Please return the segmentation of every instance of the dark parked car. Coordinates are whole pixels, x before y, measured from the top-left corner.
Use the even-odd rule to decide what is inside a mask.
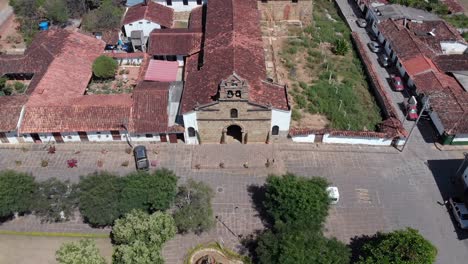
[[[381,65],[381,66],[386,67],[388,67],[390,65],[388,56],[384,54],[380,54],[378,58],[378,60]]]
[[[357,21],[356,19],[356,23],[357,23],[359,27],[364,28],[367,26],[367,21],[365,19],[361,18],[360,17]]]
[[[148,170],[149,168],[149,161],[148,159],[146,147],[144,146],[138,145],[140,146],[136,146],[133,151],[137,170]]]

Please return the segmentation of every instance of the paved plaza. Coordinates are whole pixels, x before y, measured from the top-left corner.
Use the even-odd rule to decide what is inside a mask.
[[[305,176],[323,176],[340,189],[340,202],[331,208],[326,227],[326,233],[348,243],[355,236],[411,226],[419,230],[439,248],[439,263],[463,263],[468,257],[468,245],[467,234],[456,230],[445,207],[440,205],[451,192],[449,177],[455,171],[459,161],[463,158],[463,150],[449,151],[440,151],[433,144],[425,142],[418,130],[403,154],[391,147],[379,147],[302,144],[267,145],[263,144],[237,145],[209,145],[191,146],[179,144],[147,144],[148,152],[154,168],[165,167],[175,171],[182,183],[189,178],[206,182],[215,190],[216,195],[213,201],[214,212],[218,219],[216,228],[202,236],[190,235],[178,236],[167,244],[163,251],[168,263],[181,263],[187,250],[203,242],[218,241],[235,250],[241,250],[239,237],[263,229],[262,221],[253,205],[251,191],[254,186],[261,186],[269,174],[291,172]],[[100,170],[106,170],[122,174],[134,171],[134,163],[131,155],[126,153],[127,146],[123,144],[59,144],[55,154],[48,154],[45,145],[0,146],[0,168],[31,172],[39,181],[52,177],[77,182],[80,176]],[[57,224],[43,224],[31,215],[0,224],[1,230],[62,232],[108,233],[110,229],[93,229],[81,222],[78,215],[74,221]],[[78,168],[67,168],[67,160],[73,158],[78,161]],[[48,167],[42,167],[40,162],[44,159],[48,160]],[[124,161],[129,161],[129,166],[121,166]],[[265,166],[268,159],[270,166]],[[219,167],[223,162],[224,168]]]

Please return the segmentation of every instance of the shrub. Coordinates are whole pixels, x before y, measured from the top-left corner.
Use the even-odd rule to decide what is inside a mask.
[[[25,173],[9,170],[4,171],[0,171],[0,218],[12,216],[15,213],[23,213],[27,212],[31,210],[34,199],[34,195],[36,191],[37,187],[33,177],[30,175]]]
[[[92,67],[93,71],[93,73],[96,77],[105,79],[109,78],[113,78],[118,67],[118,63],[112,58],[104,55],[102,55],[95,59]]]
[[[38,185],[34,209],[36,214],[41,217],[46,221],[51,222],[58,222],[69,218],[72,214],[78,203],[76,192],[76,186],[72,185],[67,181],[63,182],[55,178],[51,178],[43,182],[38,183]],[[62,218],[62,213],[63,211],[63,216],[65,219]]]
[[[83,239],[77,242],[71,242],[63,244],[56,253],[56,261],[60,264],[105,264],[106,262],[104,258],[100,255],[99,250],[96,245],[94,241],[90,239]]]
[[[349,50],[349,46],[345,39],[341,38],[340,39],[336,39],[334,43],[333,52],[337,55],[344,56]]]
[[[298,110],[294,108],[292,109],[291,118],[295,121],[299,121],[302,117],[302,115],[299,110]]]

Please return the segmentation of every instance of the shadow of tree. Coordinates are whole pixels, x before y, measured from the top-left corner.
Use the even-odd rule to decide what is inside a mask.
[[[360,254],[364,245],[370,243],[374,243],[379,241],[380,237],[377,233],[371,236],[368,235],[356,236],[350,239],[349,247],[351,250],[351,262],[349,263],[354,263],[358,261],[359,259]]]
[[[264,203],[266,196],[266,190],[264,186],[253,185],[249,185],[251,186],[248,186],[247,190],[254,206],[255,210],[257,211],[257,215],[262,221],[262,222],[266,228],[272,228],[274,223],[274,221],[270,214],[267,211],[266,206],[265,208]]]

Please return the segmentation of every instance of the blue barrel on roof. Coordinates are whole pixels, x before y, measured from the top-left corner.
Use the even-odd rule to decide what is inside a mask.
[[[39,29],[43,31],[48,30],[49,28],[49,22],[47,21],[42,21],[44,22],[40,22],[39,25]]]

